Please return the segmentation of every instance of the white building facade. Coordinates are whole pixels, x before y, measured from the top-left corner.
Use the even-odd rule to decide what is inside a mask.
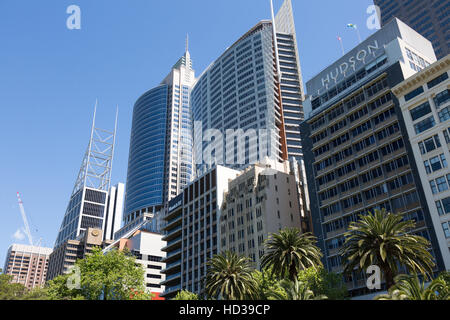
[[[450,82],[449,78],[450,72],[450,54],[396,86],[393,91],[399,100],[411,144],[433,223],[446,268],[450,271],[450,169],[448,163],[450,159]]]

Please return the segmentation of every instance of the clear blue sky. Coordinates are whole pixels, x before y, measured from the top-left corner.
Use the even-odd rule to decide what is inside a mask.
[[[99,98],[98,125],[109,129],[113,127],[115,106],[119,104],[119,122],[112,183],[125,182],[126,178],[132,108],[136,99],[147,90],[159,84],[184,51],[186,33],[189,33],[191,53],[197,76],[229,46],[260,20],[270,18],[270,0],[183,0],[114,0],[43,0],[39,1],[21,0],[0,0],[0,7],[0,216],[0,268],[3,264],[7,249],[12,242],[25,243],[12,237],[23,225],[16,199],[16,192],[21,191],[34,238],[43,238],[43,245],[52,247],[62,220],[89,138],[94,99]],[[372,4],[372,0],[293,0],[294,11],[303,77],[305,82],[340,56],[341,51],[337,36],[342,36],[346,51],[358,43],[356,32],[346,27],[348,23],[357,24],[363,39],[375,31],[366,28],[367,7]],[[67,30],[67,6],[75,4],[81,8],[81,30]],[[282,0],[274,0],[275,10],[281,6]]]

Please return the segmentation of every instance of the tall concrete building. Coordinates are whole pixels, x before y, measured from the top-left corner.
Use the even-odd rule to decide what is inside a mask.
[[[399,20],[394,19],[380,30],[307,82],[308,100],[304,102],[306,119],[301,126],[303,146],[312,152],[305,153],[305,163],[311,206],[312,225],[324,255],[323,261],[326,268],[334,272],[342,273],[342,263],[339,251],[344,241],[344,234],[352,221],[357,221],[360,215],[384,207],[387,211],[405,214],[406,218],[415,220],[416,228],[413,232],[430,240],[432,245],[431,250],[436,259],[436,272],[445,269],[432,218],[415,160],[402,112],[392,90],[399,83],[417,73],[412,53],[429,65],[437,61],[431,42]],[[352,296],[370,293],[367,288],[364,274],[356,272],[344,278]]]
[[[288,162],[279,164],[275,162],[269,165],[261,163],[248,168],[236,178],[228,183],[228,191],[225,195],[221,210],[220,223],[220,251],[223,252],[228,250],[250,258],[255,268],[260,269],[262,256],[264,255],[264,241],[268,239],[272,233],[276,233],[285,228],[296,228],[301,230],[306,228],[305,222],[300,215],[299,198],[295,175],[290,173],[290,167]]]
[[[158,215],[164,209],[164,204],[180,193],[183,188],[193,179],[192,124],[189,102],[190,91],[195,79],[195,74],[189,52],[187,47],[186,52],[173,67],[168,75],[159,86],[148,91],[139,98],[134,105],[129,156],[124,217],[124,226],[134,222],[134,220],[145,214]]]
[[[264,20],[258,23],[233,44],[205,70],[196,82],[191,95],[191,101],[194,124],[195,163],[199,176],[216,165],[222,165],[239,170],[263,160],[266,157],[282,162],[292,157],[302,160],[303,155],[299,130],[300,121],[304,118],[302,105],[303,87],[291,0],[285,0],[276,16],[272,13],[272,20]]]
[[[228,181],[234,179],[240,172],[223,166],[218,166],[198,177],[190,184],[184,190],[178,197],[169,202],[169,207],[165,218],[164,236],[162,240],[167,242],[166,247],[162,250],[166,252],[166,258],[162,261],[167,265],[163,273],[167,275],[164,284],[167,290],[161,295],[166,298],[172,298],[180,289],[203,294],[204,286],[204,278],[206,274],[206,262],[220,251],[219,234],[219,229],[221,209],[224,197],[224,193],[228,187]]]
[[[253,262],[255,267],[259,267],[261,257],[264,253],[263,242],[270,234],[287,227],[302,229],[302,220],[295,176],[290,170],[289,162],[266,161],[249,167],[242,172],[221,166],[212,169],[196,179],[178,196],[170,201],[166,214],[163,240],[167,242],[163,250],[167,253],[164,261],[167,267],[162,271],[166,276],[163,284],[167,287],[162,296],[166,298],[172,298],[181,290],[187,290],[203,296],[208,260],[225,250],[230,250],[250,258]]]
[[[422,71],[398,84],[393,91],[399,101],[414,156],[422,183],[426,199],[446,269],[450,271],[450,170],[448,163],[450,156],[449,148],[450,140],[450,54],[434,63]]]
[[[13,276],[12,283],[19,283],[24,285],[27,289],[31,289],[43,286],[45,283],[48,270],[49,257],[53,249],[37,246],[17,244],[14,244],[9,247],[6,258],[5,264],[2,273]]]
[[[374,0],[374,4],[380,7],[381,15],[381,24],[384,26],[395,17],[403,21],[430,41],[432,42],[437,59],[439,59],[450,53],[450,33],[449,20],[450,0],[412,0],[408,1],[400,0]]]

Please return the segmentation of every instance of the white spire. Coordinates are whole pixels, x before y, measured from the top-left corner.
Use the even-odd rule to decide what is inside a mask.
[[[186,46],[185,51],[188,52],[189,52],[189,35],[187,32],[186,37],[186,43],[185,48]]]

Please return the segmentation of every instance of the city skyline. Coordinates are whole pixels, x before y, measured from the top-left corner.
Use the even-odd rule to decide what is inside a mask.
[[[83,60],[63,59],[70,52],[77,52],[77,44],[85,45],[79,38],[88,33],[93,22],[89,10],[99,13],[99,7],[79,1],[84,18],[81,31],[65,30],[66,4],[51,9],[51,15],[58,14],[58,19],[49,19],[50,23],[44,28],[60,28],[56,38],[68,38],[59,52],[61,58],[43,79],[35,78],[33,82],[16,83],[20,78],[30,77],[29,70],[17,70],[18,65],[29,65],[33,73],[48,66],[46,42],[38,38],[43,46],[33,59],[22,54],[18,42],[9,43],[17,50],[8,50],[0,54],[0,59],[10,62],[6,72],[7,78],[0,77],[0,82],[7,90],[0,94],[0,104],[11,107],[4,120],[2,135],[14,138],[4,142],[3,150],[11,149],[11,159],[7,159],[5,166],[14,169],[4,173],[4,186],[1,190],[0,209],[8,221],[2,228],[0,260],[4,258],[8,246],[15,241],[11,235],[23,226],[13,192],[22,191],[24,203],[30,218],[32,231],[35,236],[43,237],[45,246],[51,246],[55,239],[79,165],[85,146],[89,123],[95,98],[99,99],[99,121],[109,123],[114,110],[104,106],[120,104],[117,154],[113,168],[112,184],[125,181],[130,127],[133,101],[143,92],[157,85],[170,67],[174,56],[179,56],[183,49],[185,33],[178,31],[172,31],[180,41],[172,46],[179,48],[163,59],[164,52],[150,45],[154,52],[143,73],[153,70],[156,64],[160,68],[151,79],[143,81],[144,75],[139,73],[140,80],[131,81],[135,88],[118,93],[127,81],[127,76],[120,82],[106,81],[110,77],[114,78],[114,72],[108,73],[109,63],[118,66],[122,64],[134,72],[127,71],[132,75],[145,59],[136,59],[132,65],[115,57],[103,64],[105,57],[101,49],[97,53],[97,57],[89,59],[89,49],[99,49],[92,41],[87,48],[78,48],[85,56],[85,64],[92,67],[91,72],[84,75],[71,69],[71,60],[75,65],[82,64]],[[238,36],[261,19],[270,17],[269,1],[264,5],[259,2],[252,18],[242,18],[231,31],[227,24],[218,22],[215,27],[219,28],[223,37],[220,44],[212,43],[205,47],[199,46],[204,33],[189,30],[193,60],[199,75],[223,49],[223,43],[231,45]],[[305,34],[312,31],[307,29],[301,4],[294,1],[294,15],[297,14],[296,27],[303,73],[305,81],[309,79],[331,61],[340,56],[339,43],[335,40],[336,32],[328,30],[324,32],[329,40],[327,52],[320,52],[323,62],[319,63],[314,59],[318,54],[305,39]],[[356,35],[344,28],[349,21],[364,25],[368,15],[365,10],[372,2],[368,1],[364,5],[359,3],[354,8],[354,17],[333,17],[338,25],[342,25],[341,34],[347,48],[353,47],[357,42]],[[29,31],[22,27],[19,39],[30,37]],[[14,94],[20,89],[30,91],[19,98]],[[124,50],[129,59],[133,60],[134,51]],[[360,28],[365,38],[372,30]],[[207,7],[203,13],[210,14],[215,10]],[[1,23],[12,24],[11,20],[4,18]],[[33,5],[25,13],[25,17],[33,11]],[[44,199],[52,197],[51,207]],[[282,1],[274,1],[277,10]],[[55,137],[55,130],[65,133]],[[140,35],[145,36],[147,30],[141,30]],[[7,9],[18,10],[13,4]],[[93,86],[91,90],[84,90],[87,85]],[[119,14],[110,8],[109,13]],[[106,72],[100,75],[102,67]],[[193,6],[198,10],[203,6]],[[56,176],[51,170],[59,172]],[[41,175],[30,171],[39,171]],[[62,113],[61,106],[66,106]],[[48,130],[41,130],[47,125]],[[96,68],[93,63],[101,65]],[[125,14],[134,11],[129,9]],[[320,29],[316,24],[312,27]],[[114,32],[107,35],[113,37]],[[60,90],[59,94],[51,94]]]

